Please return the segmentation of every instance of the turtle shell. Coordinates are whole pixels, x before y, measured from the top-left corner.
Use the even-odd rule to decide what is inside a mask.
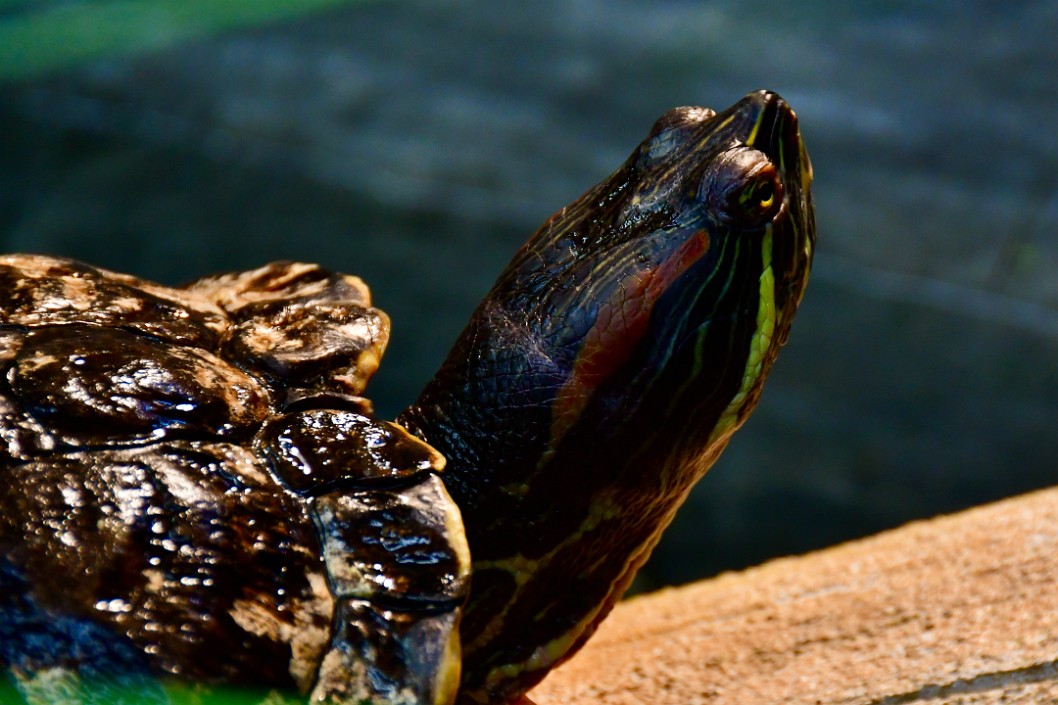
[[[0,645],[0,661],[25,702],[96,702],[108,688],[133,687],[138,701],[166,702],[174,688],[206,689],[219,683],[309,694],[315,702],[448,702],[458,683],[458,618],[468,587],[469,558],[460,516],[438,476],[444,457],[397,425],[376,419],[362,393],[385,348],[390,323],[360,279],[300,263],[275,263],[260,269],[205,278],[176,290],[68,260],[37,256],[0,256]]]

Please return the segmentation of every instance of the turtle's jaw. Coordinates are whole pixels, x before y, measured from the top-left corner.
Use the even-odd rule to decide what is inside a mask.
[[[747,145],[764,152],[776,163],[787,186],[784,197],[784,217],[776,221],[776,258],[773,264],[780,286],[777,292],[777,303],[789,321],[804,294],[812,259],[815,235],[814,212],[811,193],[813,169],[801,135],[797,115],[777,93],[762,90],[749,95],[733,108],[750,127]],[[788,324],[784,330],[784,342]]]

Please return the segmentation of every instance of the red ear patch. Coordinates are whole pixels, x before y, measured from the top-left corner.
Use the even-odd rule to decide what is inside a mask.
[[[559,391],[552,407],[552,424],[549,451],[553,452],[564,435],[575,423],[594,390],[624,364],[646,332],[654,306],[663,293],[696,261],[709,249],[709,235],[701,229],[688,239],[667,259],[652,268],[645,269],[628,277],[621,286],[615,287],[609,300],[601,303],[595,322],[585,337],[568,379]]]

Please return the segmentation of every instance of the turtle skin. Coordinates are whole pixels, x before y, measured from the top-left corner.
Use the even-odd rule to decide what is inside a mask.
[[[459,680],[458,621],[468,590],[469,557],[459,512],[439,478],[445,458],[396,424],[376,419],[362,393],[385,348],[390,325],[361,280],[302,263],[276,263],[251,271],[204,278],[176,290],[69,260],[40,256],[0,256],[0,660],[7,690],[23,702],[159,702],[206,702],[213,686],[255,688],[273,701],[435,703],[451,701]]]

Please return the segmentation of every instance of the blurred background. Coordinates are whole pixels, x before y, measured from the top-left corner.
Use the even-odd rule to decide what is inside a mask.
[[[532,2],[284,0],[0,0],[0,250],[60,253],[174,285],[213,271],[253,267],[280,257],[313,261],[364,276],[395,323],[391,348],[370,391],[381,413],[392,416],[417,393],[512,252],[547,216],[617,168],[667,108],[694,103],[722,109],[757,87],[778,90],[797,110],[815,168],[819,239],[813,279],[793,333],[754,416],[690,499],[644,573],[639,589],[682,582],[1056,483],[1058,437],[1058,3],[773,2],[673,0],[542,0]]]

